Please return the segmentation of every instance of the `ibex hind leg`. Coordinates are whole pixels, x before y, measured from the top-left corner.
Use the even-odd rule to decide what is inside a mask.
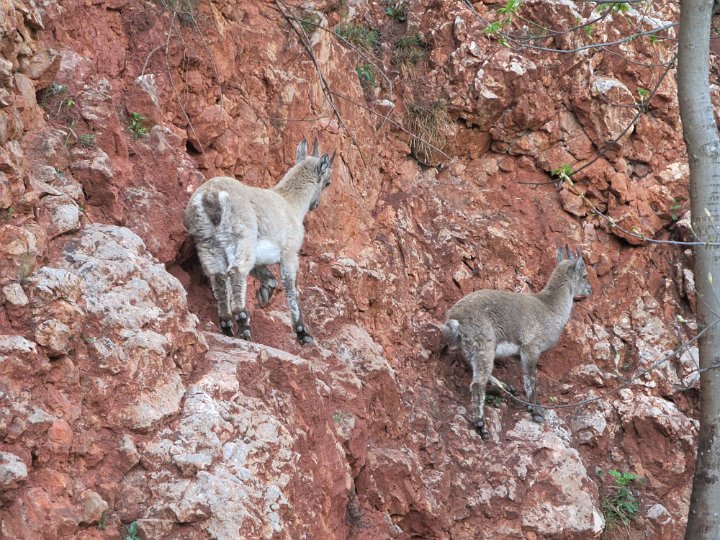
[[[227,264],[224,251],[217,246],[210,243],[196,240],[196,249],[204,272],[210,281],[214,297],[217,303],[220,330],[224,335],[232,336],[232,330],[233,324],[230,305],[230,293],[226,273]]]
[[[255,278],[261,281],[261,283],[256,292],[259,307],[264,307],[268,305],[277,286],[278,282],[271,270],[269,270],[266,266],[262,265],[254,268],[251,273]]]
[[[484,406],[486,387],[492,371],[494,359],[494,342],[485,338],[469,338],[464,336],[462,343],[463,352],[472,367],[473,377],[470,387],[471,401],[471,423],[480,436],[485,440],[490,437],[485,425]]]
[[[232,314],[238,326],[237,336],[248,341],[252,339],[250,328],[250,316],[245,304],[247,284],[247,279],[250,272],[236,266],[230,269],[229,274],[231,282],[233,303],[232,310]]]

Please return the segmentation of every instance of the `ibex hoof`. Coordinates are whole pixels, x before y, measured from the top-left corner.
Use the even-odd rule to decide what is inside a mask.
[[[473,422],[473,426],[475,430],[480,436],[483,440],[485,440],[489,439],[489,434],[485,427],[485,424],[483,420],[478,420]]]
[[[295,327],[298,342],[302,345],[308,344],[309,345],[313,345],[314,341],[313,337],[308,333],[307,333],[305,325],[301,323]]]
[[[249,315],[245,309],[243,309],[233,315],[238,325],[238,330],[236,336],[243,339],[247,340],[251,340],[250,323],[250,319]]]
[[[239,332],[237,337],[239,337],[243,339],[248,341],[252,341],[252,338],[251,333],[249,329],[245,329],[243,332]]]
[[[298,341],[299,341],[301,345],[313,345],[314,343],[314,339],[311,335],[306,334],[303,336],[298,335]]]
[[[272,287],[266,284],[262,284],[257,290],[256,295],[260,307],[264,307],[268,305],[273,294],[275,287]]]
[[[507,388],[507,390],[510,394],[514,396],[518,396],[519,395],[519,391],[513,386],[511,384],[505,383]]]
[[[231,318],[226,320],[220,320],[219,325],[221,332],[226,336],[232,337],[233,336],[232,327],[232,322]]]
[[[543,413],[541,411],[533,410],[535,411],[531,411],[532,420],[536,422],[541,424],[545,422],[545,418]]]

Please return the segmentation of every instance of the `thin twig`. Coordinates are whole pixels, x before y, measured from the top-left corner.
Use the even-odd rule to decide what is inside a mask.
[[[394,98],[393,89],[394,87],[391,79],[386,75],[384,71],[376,62],[382,62],[374,56],[368,55],[366,50],[357,46],[347,39],[335,32],[317,23],[307,20],[299,19],[291,14],[290,18],[299,23],[303,23],[314,27],[330,34],[344,45],[352,49],[357,54],[362,57],[365,62],[373,67],[382,77],[386,82],[388,86],[389,98],[392,102]]]
[[[218,86],[218,88],[220,95],[220,104],[222,108],[224,108],[222,82],[220,78],[219,71],[213,55],[204,37],[204,33],[200,27],[195,16],[194,9],[191,8],[189,12],[190,13],[190,17],[204,47],[213,67]]]
[[[715,326],[720,323],[720,319],[716,319],[714,322],[707,326],[694,337],[686,341],[677,349],[667,354],[646,368],[639,371],[631,378],[618,387],[603,393],[598,396],[571,403],[552,405],[533,404],[514,395],[506,388],[501,388],[511,399],[517,402],[530,407],[538,406],[544,409],[555,409],[574,408],[584,406],[599,401],[603,400],[609,396],[631,386],[640,378],[658,368],[670,359],[680,355],[687,350],[690,345],[699,340],[701,336]],[[720,364],[704,368],[699,368],[693,371],[700,372],[720,368]]]
[[[275,0],[275,4],[282,15],[287,21],[299,39],[309,56],[315,67],[323,94],[333,110],[338,121],[343,128],[348,134],[356,147],[366,169],[369,171],[370,167],[366,160],[359,144],[351,130],[349,129],[341,115],[334,101],[331,89],[317,60],[313,52],[307,35],[302,27],[297,23],[295,18],[291,14],[289,10],[282,0]]]
[[[140,77],[144,76],[144,74],[150,59],[154,53],[161,49],[162,49],[162,44],[155,47],[153,50],[152,49],[148,55],[141,71]]]
[[[201,153],[205,159],[206,164],[211,169],[214,177],[216,172],[214,164],[208,162],[203,145],[201,143],[188,114],[177,91],[169,62],[169,45],[174,23],[177,16],[178,2],[174,8],[168,31],[165,47],[165,61],[168,77],[176,99],[188,125],[200,148]]]
[[[675,27],[679,23],[667,23],[669,24],[646,31],[639,32],[615,41],[599,43],[595,43],[586,45],[572,49],[560,49],[547,47],[543,47],[526,43],[517,45],[514,49],[518,49],[527,48],[540,51],[564,54],[573,54],[582,51],[608,47],[622,44],[645,35],[651,35]],[[521,40],[510,38],[508,39],[516,42]],[[506,37],[503,33],[502,37]]]

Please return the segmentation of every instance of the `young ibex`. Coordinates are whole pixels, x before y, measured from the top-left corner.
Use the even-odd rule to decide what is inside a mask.
[[[538,356],[555,345],[570,316],[574,298],[591,295],[592,290],[587,278],[587,268],[579,252],[575,256],[566,248],[565,256],[561,247],[557,252],[557,265],[544,289],[538,293],[515,293],[492,290],[480,290],[466,296],[460,300],[448,311],[444,334],[450,346],[460,346],[473,372],[472,382],[470,386],[472,423],[483,439],[488,437],[484,419],[485,384],[490,380],[496,356],[519,355],[523,372],[524,388],[533,420],[542,423],[544,419],[536,391],[536,376]]]
[[[301,344],[312,343],[313,339],[302,319],[296,284],[298,265],[298,252],[304,240],[304,217],[308,211],[317,208],[321,193],[330,183],[334,156],[318,155],[318,145],[315,139],[312,156],[307,156],[307,143],[304,138],[296,149],[296,163],[273,189],[249,187],[230,177],[214,177],[200,186],[191,197],[185,210],[184,224],[193,238],[203,270],[209,279],[218,307],[220,329],[226,335],[233,336],[233,318],[238,324],[237,336],[251,340],[250,317],[246,307],[247,277],[252,273],[261,283],[256,294],[259,303],[262,307],[268,304],[277,284],[276,277],[266,266],[279,263],[282,282],[291,313],[292,325]]]

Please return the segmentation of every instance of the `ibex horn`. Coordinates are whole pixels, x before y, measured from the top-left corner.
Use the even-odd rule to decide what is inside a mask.
[[[319,151],[318,147],[318,143],[317,136],[314,140],[313,145],[313,154],[312,152],[313,157],[319,157],[318,151]]]

